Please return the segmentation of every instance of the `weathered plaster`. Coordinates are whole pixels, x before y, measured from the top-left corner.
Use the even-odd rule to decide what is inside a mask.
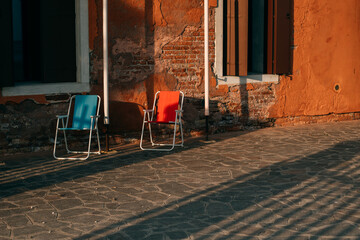
[[[174,44],[188,34],[193,34],[188,29],[198,32],[202,23],[203,11],[203,2],[199,0],[193,0],[185,1],[181,0],[167,1],[158,0],[150,1],[145,0],[139,1],[127,0],[119,2],[110,0],[108,3],[109,7],[109,46],[110,50],[109,54],[110,100],[110,118],[118,120],[112,122],[112,131],[127,130],[140,130],[143,108],[152,107],[152,99],[155,92],[159,90],[172,90],[180,88],[179,83],[181,79],[176,74],[177,69],[182,69],[187,66],[172,63],[169,59],[164,58],[164,47]],[[102,32],[101,16],[101,0],[92,0],[90,11],[94,11],[89,16],[97,16],[96,26],[90,27],[90,46],[93,46],[91,56],[91,77],[93,85],[92,91],[102,94],[102,37],[97,33]],[[199,36],[197,47],[200,52],[203,48],[203,37]],[[188,80],[193,79],[189,75]],[[198,73],[202,70],[198,68]]]
[[[282,117],[299,116],[324,115],[332,113],[344,113],[360,111],[360,98],[358,93],[360,89],[360,83],[359,79],[360,65],[359,45],[360,39],[359,22],[360,10],[358,0],[336,1],[331,1],[307,0],[305,1],[294,1],[294,39],[293,62],[293,76],[289,77],[283,77],[276,89],[277,103],[270,109],[270,116],[276,118]],[[334,89],[338,84],[339,90]]]

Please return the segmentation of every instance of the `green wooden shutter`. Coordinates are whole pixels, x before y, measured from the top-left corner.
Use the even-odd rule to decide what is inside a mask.
[[[0,61],[0,87],[9,86],[13,86],[13,61],[12,48],[13,50],[12,43],[12,0],[2,0],[0,4],[0,27],[1,31],[0,44],[0,50],[1,54]]]

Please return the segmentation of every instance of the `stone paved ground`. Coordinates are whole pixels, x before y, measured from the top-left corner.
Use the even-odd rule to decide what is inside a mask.
[[[205,143],[195,139],[188,140],[185,148],[168,153],[142,152],[135,145],[119,146],[111,153],[92,157],[85,161],[55,161],[50,153],[2,158],[0,181],[0,239],[159,239],[360,239],[360,121],[343,122],[290,127],[272,128],[210,136],[213,141]]]

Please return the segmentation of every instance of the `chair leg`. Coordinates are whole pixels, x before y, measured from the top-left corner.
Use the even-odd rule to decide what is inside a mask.
[[[70,153],[71,152],[68,146],[66,134],[66,132],[67,131],[63,130],[64,139],[65,145],[67,152],[68,153]],[[62,118],[62,126],[65,127],[64,121]]]
[[[91,122],[91,126],[89,134],[88,150],[86,151],[68,151],[68,153],[83,153],[87,154],[87,157],[81,158],[68,158],[66,159],[71,159],[86,160],[89,156],[91,154],[101,154],[100,142],[98,128],[96,124],[96,128],[97,140],[98,147],[98,151],[91,152],[91,146],[92,136],[92,132],[95,130],[92,128],[93,124],[93,119]]]
[[[149,135],[150,141],[152,145],[153,146],[154,146],[153,137],[152,139],[152,134],[151,123],[148,122]],[[147,119],[150,120],[150,115],[149,113],[145,113],[144,116],[144,122],[146,118],[145,119],[145,115],[147,115]]]
[[[101,154],[101,150],[100,143],[99,135],[98,128],[96,128],[97,137],[98,147],[98,154]]]
[[[183,131],[181,119],[180,118],[179,127],[181,138],[181,146],[183,147],[184,144]]]
[[[66,131],[64,130],[63,129],[64,141],[65,143],[65,147],[67,151],[67,153],[71,153],[71,150],[69,149],[66,135]]]
[[[58,131],[59,119],[57,119],[56,131],[55,136],[54,143],[53,156],[55,159],[59,159],[56,157],[56,151],[57,139]]]
[[[184,142],[183,135],[183,130],[181,120],[179,121],[175,121],[173,135],[172,144],[162,144],[154,143],[152,138],[151,125],[152,124],[148,123],[149,127],[150,140],[152,144],[152,146],[171,146],[171,147],[167,149],[161,148],[160,149],[154,148],[143,148],[143,142],[145,127],[145,122],[146,116],[144,113],[144,116],[142,128],[140,143],[140,147],[142,150],[159,151],[169,151],[173,150],[175,146],[179,146],[183,147]],[[177,125],[179,125],[179,127],[181,138],[181,144],[175,144],[176,140],[176,137]],[[179,116],[176,116],[176,120],[178,117]]]
[[[183,146],[183,142],[182,144],[175,144],[176,140],[176,136],[177,126],[179,124],[175,123],[174,126],[173,136],[172,143],[170,144],[163,144],[153,143],[153,146],[172,146],[169,148],[143,148],[142,146],[143,136],[141,139],[140,143],[140,147],[142,150],[157,151],[169,151],[173,150],[175,146]],[[142,137],[143,135],[143,131],[145,130],[142,130]]]
[[[144,150],[155,151],[169,151],[172,149],[164,149],[148,148],[144,148],[143,145],[144,134],[145,128],[146,116],[144,113],[144,116],[142,128],[140,143],[140,149]],[[149,127],[150,140],[153,146],[158,144],[156,144],[154,143],[152,138],[151,125],[152,124],[148,123]]]
[[[149,133],[149,135],[152,146],[156,145],[155,144],[153,140],[152,135],[151,123],[148,123]]]
[[[145,112],[143,120],[142,129],[140,143],[140,147],[142,150],[146,150],[142,147],[143,140],[144,130],[145,124],[146,114]]]
[[[157,149],[144,149],[146,150],[161,151],[169,151],[173,150],[176,145],[175,143],[176,139],[177,123],[176,121],[174,125],[173,137],[172,144],[155,144],[154,142],[154,145],[161,146],[170,146],[172,147],[165,149],[167,148]]]
[[[88,159],[91,153],[97,154],[101,154],[100,142],[98,130],[97,128],[97,135],[98,147],[99,151],[97,152],[92,152],[90,151],[91,149],[92,133],[93,129],[90,129],[89,135],[88,148],[86,152],[84,151],[71,151],[67,149],[68,151],[68,153],[84,153],[88,154],[86,156],[81,158],[71,157],[57,157],[56,154],[56,148],[58,133],[58,123],[56,129],[54,146],[53,153],[53,157],[58,160],[68,160],[66,159],[75,160],[84,160]],[[64,132],[64,136],[66,136],[65,131]]]
[[[57,121],[55,137],[54,142],[54,144],[53,157],[58,160],[74,159],[78,159],[76,158],[71,158],[57,157],[56,154],[56,148],[58,135],[59,123],[59,118]],[[71,152],[68,148],[66,136],[66,134],[65,130],[63,130],[64,138],[66,149],[68,153]],[[62,123],[64,127],[64,123],[62,119]]]
[[[175,146],[176,134],[177,126],[177,122],[175,122],[174,126],[173,141],[172,146],[169,151],[173,149]]]
[[[89,132],[89,136],[88,149],[87,155],[85,159],[83,160],[85,160],[89,157],[90,153],[91,146],[92,132],[92,124]]]
[[[56,151],[57,139],[58,135],[59,123],[59,119],[57,119],[56,130],[55,136],[54,145],[53,155],[55,159],[63,159],[61,158],[56,157]],[[70,152],[69,148],[68,147],[67,141],[66,134],[65,130],[63,130],[64,138],[65,146],[68,153]],[[64,123],[63,119],[60,121],[62,121],[62,125],[63,127],[65,126]]]

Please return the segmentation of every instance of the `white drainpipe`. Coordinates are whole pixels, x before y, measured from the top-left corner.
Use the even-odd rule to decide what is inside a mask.
[[[204,75],[205,91],[205,116],[209,117],[209,19],[208,21],[209,15],[209,4],[208,0],[205,0],[204,3],[204,47],[205,45],[204,54],[204,63],[205,71]]]
[[[108,7],[107,0],[103,0],[103,57],[104,61],[103,70],[103,81],[104,101],[104,122],[105,126],[110,124],[109,119],[109,106],[108,85],[108,30],[107,25],[108,27],[108,20],[107,22],[108,16]]]
[[[204,66],[204,77],[205,89],[204,93],[205,103],[205,108],[206,128],[206,140],[208,140],[209,130],[209,4],[208,0],[204,0]]]

